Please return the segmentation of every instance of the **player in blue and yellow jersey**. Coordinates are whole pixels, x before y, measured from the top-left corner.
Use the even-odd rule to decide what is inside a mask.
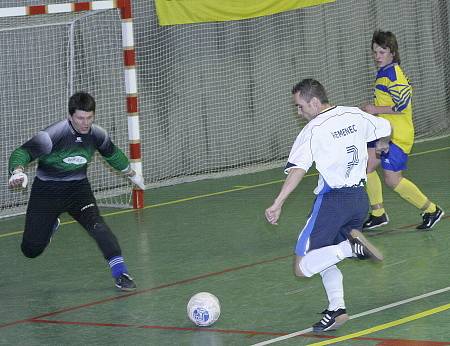
[[[374,143],[369,143],[369,153],[367,189],[372,211],[364,225],[364,229],[372,229],[386,224],[390,221],[384,209],[381,182],[376,170],[380,163],[384,173],[384,182],[404,199],[422,211],[423,221],[416,229],[430,229],[440,220],[444,213],[438,206],[427,198],[414,183],[404,177],[402,171],[406,170],[408,157],[414,143],[414,127],[412,117],[412,88],[409,81],[400,66],[400,59],[397,40],[393,32],[376,30],[373,35],[371,46],[375,63],[379,69],[376,78],[374,92],[374,103],[362,107],[366,112],[386,119],[390,122],[392,129],[391,141],[388,153],[382,153],[378,158],[375,153]]]
[[[97,150],[113,168],[123,173],[136,185],[141,189],[145,188],[142,176],[132,170],[128,159],[122,151],[115,146],[104,129],[94,124],[95,110],[95,99],[87,93],[79,92],[69,98],[69,114],[68,119],[61,120],[40,131],[30,139],[12,152],[9,161],[10,180],[9,185],[14,188],[27,186],[28,178],[24,172],[27,165],[34,160],[38,160],[36,175],[32,186],[26,214],[25,227],[21,247],[23,254],[30,259],[40,255],[48,245],[59,224],[58,216],[62,213],[67,212],[86,229],[88,233],[96,242],[105,259],[107,260],[117,287],[124,291],[136,290],[136,285],[129,274],[117,239],[100,215],[87,175],[87,166]]]

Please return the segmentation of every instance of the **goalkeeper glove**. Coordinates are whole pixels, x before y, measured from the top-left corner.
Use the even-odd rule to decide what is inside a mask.
[[[28,178],[26,174],[25,173],[24,174],[22,169],[18,168],[13,171],[11,177],[10,177],[8,182],[11,187],[17,187],[21,185],[22,187],[23,188],[27,188],[26,187],[28,183]]]
[[[134,173],[135,174],[131,176],[129,175],[128,177],[132,182],[134,184],[142,190],[145,190],[145,186],[143,176],[140,175],[133,171]]]

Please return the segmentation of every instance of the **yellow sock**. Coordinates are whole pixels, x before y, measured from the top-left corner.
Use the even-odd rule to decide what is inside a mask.
[[[397,186],[394,190],[396,192],[404,199],[417,208],[427,213],[431,213],[436,211],[436,205],[430,201],[428,199],[419,189],[416,185],[407,179],[406,178],[402,178]]]
[[[376,171],[373,172],[368,174],[367,177],[367,184],[366,186],[367,192],[372,209],[371,214],[377,217],[382,215],[386,212],[382,204],[383,202],[382,188],[381,181]]]

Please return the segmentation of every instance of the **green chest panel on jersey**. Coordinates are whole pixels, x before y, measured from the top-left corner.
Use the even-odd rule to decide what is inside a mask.
[[[77,170],[84,169],[91,160],[94,153],[94,148],[89,146],[84,146],[81,144],[78,146],[71,146],[73,147],[52,151],[50,154],[42,156],[39,160],[40,165],[54,168],[58,170],[65,171],[73,171]]]

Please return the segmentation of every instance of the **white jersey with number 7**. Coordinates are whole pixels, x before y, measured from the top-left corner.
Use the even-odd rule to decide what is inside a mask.
[[[316,194],[324,193],[330,189],[346,187],[359,186],[366,178],[366,172],[368,156],[366,143],[380,138],[390,136],[391,128],[387,120],[369,114],[355,107],[334,106],[322,112],[309,122],[298,135],[290,153],[285,169],[286,174],[290,169],[299,168],[308,171],[314,162],[320,175],[318,185],[314,192]]]

